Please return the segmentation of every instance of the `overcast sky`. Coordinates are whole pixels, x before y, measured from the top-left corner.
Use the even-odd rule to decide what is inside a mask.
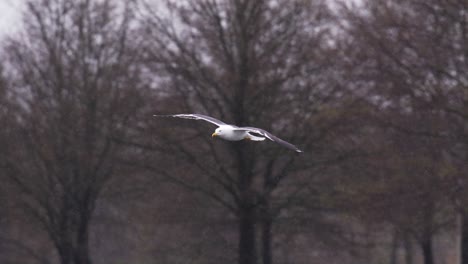
[[[22,0],[0,0],[0,37],[4,37],[5,35],[14,31],[16,27],[15,26],[19,24],[21,16],[21,6]]]
[[[0,38],[2,38],[6,35],[13,32],[18,29],[17,25],[19,25],[21,21],[21,12],[23,8],[24,0],[0,0]],[[359,0],[347,0],[349,3],[353,2],[356,4],[362,2]],[[336,0],[331,0],[332,2]]]

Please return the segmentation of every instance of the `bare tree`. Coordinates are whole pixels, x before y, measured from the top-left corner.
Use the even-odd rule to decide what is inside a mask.
[[[415,162],[404,166],[423,173],[420,169],[437,160],[432,169],[434,173],[425,176],[425,180],[439,188],[429,188],[424,192],[429,196],[422,200],[429,203],[421,203],[420,210],[428,214],[424,217],[420,217],[417,225],[434,224],[433,216],[439,214],[443,208],[452,208],[465,199],[459,190],[464,189],[466,160],[466,109],[467,67],[466,61],[467,1],[363,1],[360,9],[344,12],[345,22],[342,27],[353,37],[349,41],[355,48],[354,55],[362,61],[354,73],[355,78],[367,83],[370,91],[369,98],[377,105],[379,110],[386,113],[377,118],[380,124],[387,128],[396,129],[404,139],[421,142],[408,151],[416,151],[423,146],[430,146],[426,155],[436,155],[435,161],[424,161],[429,157],[420,157],[423,153],[416,154],[410,159]],[[429,235],[434,230],[432,226],[421,241],[425,254],[426,263],[433,263]],[[414,200],[414,196],[410,197],[407,206]],[[412,175],[413,180],[418,181],[418,175]],[[446,197],[452,197],[452,202],[447,201]]]
[[[125,153],[124,149],[116,143],[115,139],[130,137],[127,127],[131,125],[143,103],[138,53],[135,44],[137,40],[131,29],[133,18],[131,4],[121,4],[116,1],[78,1],[64,0],[42,1],[27,1],[24,21],[24,31],[18,35],[11,36],[6,43],[5,52],[13,86],[11,90],[17,110],[13,114],[16,123],[6,145],[6,152],[2,152],[1,163],[8,178],[16,187],[24,209],[47,233],[56,249],[61,263],[91,263],[89,248],[89,228],[96,202],[108,183],[119,175],[120,160]]]
[[[148,150],[164,153],[165,167],[151,166],[149,161],[145,163],[148,168],[187,188],[204,194],[220,204],[236,217],[238,225],[238,262],[244,264],[258,263],[257,252],[260,248],[263,264],[272,263],[272,224],[284,211],[309,194],[307,187],[313,183],[313,175],[322,176],[318,168],[314,173],[308,170],[314,167],[321,168],[348,155],[350,150],[345,148],[346,144],[334,144],[346,114],[353,111],[344,111],[345,106],[353,105],[354,101],[344,95],[343,87],[334,75],[332,59],[338,54],[330,43],[331,39],[327,7],[323,1],[253,1],[232,0],[228,1],[189,1],[185,2],[167,1],[164,12],[156,10],[148,3],[144,3],[142,10],[145,37],[147,41],[145,60],[149,69],[154,73],[161,97],[155,108],[158,113],[171,113],[194,112],[207,114],[237,125],[250,125],[264,128],[298,145],[306,151],[302,157],[269,143],[233,142],[213,141],[209,139],[209,126],[192,121],[154,120],[152,134],[161,139],[137,143]],[[257,244],[258,225],[262,226],[260,247]]]

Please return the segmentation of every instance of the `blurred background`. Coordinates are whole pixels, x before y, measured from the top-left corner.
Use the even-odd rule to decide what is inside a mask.
[[[0,263],[76,264],[107,263],[178,263],[301,264],[311,263],[468,264],[467,168],[468,161],[468,2],[464,0],[363,0],[359,1],[321,0],[154,0],[26,0],[1,2],[0,102]],[[215,126],[205,122],[152,117],[156,114],[171,114],[196,113],[209,115],[235,125],[261,127],[305,150],[300,155],[272,142],[231,142],[210,138]]]

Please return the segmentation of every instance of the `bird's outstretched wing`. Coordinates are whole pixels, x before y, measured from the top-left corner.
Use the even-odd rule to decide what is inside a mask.
[[[202,120],[209,122],[218,126],[227,125],[227,124],[219,120],[212,117],[200,114],[177,114],[173,115],[154,115],[152,116],[159,117],[171,117],[187,119]]]
[[[286,141],[279,138],[265,130],[259,128],[251,127],[240,127],[235,129],[236,130],[241,130],[256,133],[261,135],[267,138],[272,141],[277,143],[287,148],[295,151],[299,153],[302,152],[304,152],[292,144]]]

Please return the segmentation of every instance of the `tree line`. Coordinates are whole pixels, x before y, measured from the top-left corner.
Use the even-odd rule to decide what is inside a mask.
[[[448,246],[436,242],[438,235],[452,232],[461,237],[458,250],[460,263],[468,263],[468,236],[465,193],[467,160],[468,78],[468,4],[464,0],[350,1],[223,0],[163,1],[26,0],[20,29],[2,40],[0,90],[0,175],[3,183],[0,189],[0,258],[5,262],[81,264],[117,262],[144,263],[239,263],[243,264],[302,263],[437,263]],[[301,147],[301,155],[267,142],[229,142],[210,138],[211,124],[189,120],[155,119],[152,114],[201,113],[241,126],[261,127]]]

